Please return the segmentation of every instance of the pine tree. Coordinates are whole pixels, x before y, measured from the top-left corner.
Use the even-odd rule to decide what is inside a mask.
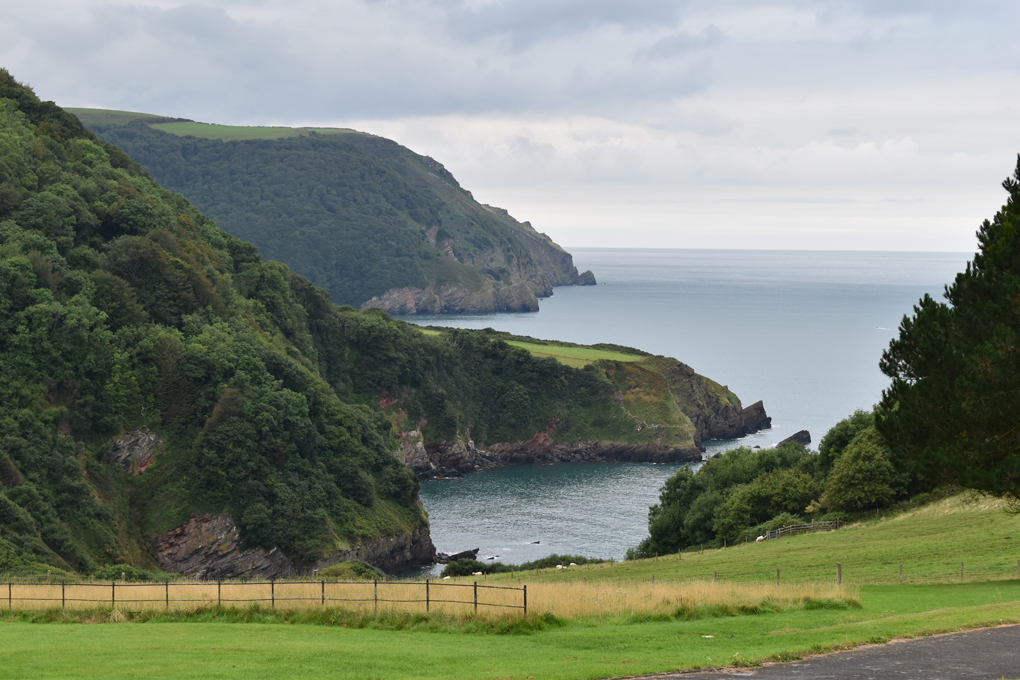
[[[1015,173],[1002,183],[1009,195],[1006,203],[991,221],[985,220],[978,232],[979,252],[945,292],[946,303],[938,302],[926,295],[900,325],[900,333],[883,355],[880,367],[894,381],[884,394],[877,416],[877,427],[897,456],[907,463],[914,474],[934,484],[950,483],[1020,500],[1020,156]]]

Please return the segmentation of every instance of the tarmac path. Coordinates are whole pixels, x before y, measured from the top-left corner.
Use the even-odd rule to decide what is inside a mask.
[[[867,646],[850,651],[817,656],[794,662],[772,664],[759,668],[741,668],[707,672],[664,674],[640,677],[650,680],[715,680],[752,677],[758,680],[882,680],[886,679],[919,680],[994,680],[1020,678],[1020,624],[893,642],[882,645]]]

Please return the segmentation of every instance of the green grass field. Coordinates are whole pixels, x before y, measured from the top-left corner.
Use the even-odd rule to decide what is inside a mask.
[[[625,362],[631,362],[641,360],[640,356],[605,350],[583,347],[563,346],[555,344],[543,344],[518,341],[508,341],[508,344],[528,350],[533,355],[539,357],[552,357],[564,364],[579,368],[602,359]]]
[[[80,108],[65,108],[65,110],[75,115],[86,124],[98,124],[102,125],[125,124],[137,120],[150,119],[158,119],[163,117],[157,115],[144,113],[115,110]]]
[[[554,358],[561,363],[577,368],[581,367],[602,359],[625,362],[632,362],[639,361],[645,357],[636,355],[613,351],[581,346],[574,346],[551,343],[541,343],[513,340],[506,340],[508,344],[528,350],[533,356]],[[439,335],[441,331],[429,329],[421,329],[422,333],[429,335]]]
[[[311,132],[328,135],[353,133],[353,130],[338,128],[301,128],[279,127],[236,126],[200,123],[194,122],[175,122],[152,125],[152,127],[179,136],[192,136],[209,139],[220,139],[226,141],[251,140],[260,139],[268,140],[295,137],[306,135]]]
[[[963,561],[965,580],[1015,578],[1020,574],[1020,516],[1007,514],[999,502],[963,494],[917,509],[851,525],[836,531],[795,536],[759,544],[749,543],[723,549],[620,563],[593,565],[576,570],[543,570],[528,576],[531,581],[563,581],[582,577],[597,578],[607,574],[626,580],[665,579],[706,579],[717,573],[718,578],[737,581],[774,580],[777,567],[782,581],[795,583],[835,581],[837,563],[841,563],[844,582],[862,584],[890,584],[899,582],[899,563],[904,563],[904,583],[959,581],[960,565]]]
[[[529,634],[456,633],[424,624],[401,631],[276,623],[173,623],[37,624],[0,619],[0,678],[342,678],[346,679],[505,678],[562,679],[601,678],[782,659],[891,639],[1020,621],[1020,581],[940,586],[868,586],[862,591],[862,609],[822,609],[693,620],[616,620],[597,622],[563,622]]]
[[[173,614],[176,623],[155,617],[146,622],[85,625],[80,623],[29,623],[46,619],[42,613],[0,613],[0,678],[601,678],[787,659],[861,644],[1004,623],[1020,623],[1020,579],[1016,575],[1020,517],[1005,514],[1000,504],[961,496],[876,521],[828,532],[690,555],[591,567],[548,570],[524,575],[527,583],[533,583],[536,599],[530,601],[532,626],[474,625],[471,620],[420,616],[319,619],[315,626],[300,617],[264,610],[242,617],[255,622],[230,623],[240,617],[207,610],[192,615]],[[538,595],[559,582],[597,581],[621,593],[656,576],[656,583],[674,584],[679,597],[693,579],[710,579],[714,569],[722,580],[774,582],[776,565],[784,579],[833,583],[835,562],[842,561],[848,594],[859,594],[860,607],[834,600],[771,606],[767,598],[755,612],[741,615],[714,615],[711,606],[693,609],[694,614],[565,618],[547,611]],[[898,562],[904,562],[907,580],[913,582],[898,584]],[[112,617],[96,611],[89,620],[98,623]],[[959,580],[959,561],[967,567],[965,583]],[[47,618],[61,620],[59,612],[52,612]]]

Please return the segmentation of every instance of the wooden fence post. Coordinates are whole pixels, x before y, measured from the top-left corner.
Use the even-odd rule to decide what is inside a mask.
[[[111,581],[111,612],[115,607],[115,581]]]
[[[654,586],[655,581],[655,577],[654,573],[651,577],[651,582]]]
[[[525,584],[523,587],[523,603],[525,617],[527,614],[527,587]]]
[[[221,606],[221,580],[218,579],[217,584],[217,603],[218,607]]]
[[[271,600],[272,608],[275,609],[275,578],[271,578]]]
[[[841,585],[842,577],[842,567],[841,563],[837,563],[837,585]]]
[[[780,570],[781,569],[777,568],[776,573],[776,585],[779,586],[780,584]]]
[[[12,600],[12,582],[10,578],[9,579],[9,584],[8,582],[9,590],[9,608],[12,612],[13,611]]]
[[[717,571],[713,571],[713,582],[717,582]]]
[[[374,579],[374,611],[377,615],[378,605],[378,583],[377,579]]]
[[[169,608],[169,583],[168,578],[165,582],[165,589],[166,607],[167,611]]]
[[[325,607],[324,579],[323,578],[321,581],[321,606]]]
[[[477,595],[478,589],[477,581],[475,581],[474,584],[474,611],[476,615],[477,613],[478,599]]]
[[[430,608],[430,589],[429,579],[427,578],[425,583],[426,587],[426,612],[429,612]]]
[[[62,599],[62,610],[66,609],[66,599],[65,586],[65,582],[63,579],[61,583]]]

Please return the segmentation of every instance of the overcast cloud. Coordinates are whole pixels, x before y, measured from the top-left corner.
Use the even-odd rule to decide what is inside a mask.
[[[974,231],[1003,201],[999,182],[1013,170],[1020,147],[1017,27],[1020,5],[1009,2],[723,2],[640,0],[400,0],[157,2],[35,0],[31,3],[6,2],[0,12],[0,64],[58,104],[134,110],[222,123],[338,125],[382,134],[440,160],[481,200],[505,207],[566,245],[914,250],[974,250]]]

